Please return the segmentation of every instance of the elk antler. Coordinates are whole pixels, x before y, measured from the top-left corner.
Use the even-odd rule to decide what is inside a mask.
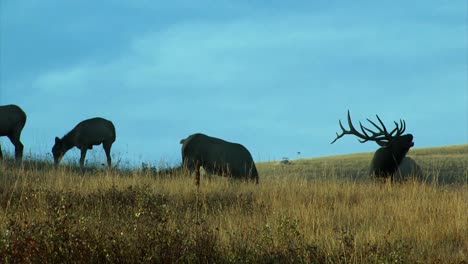
[[[386,128],[384,124],[377,114],[376,116],[382,128],[381,128],[375,123],[369,119],[366,119],[378,130],[377,132],[373,131],[368,128],[364,127],[360,121],[359,123],[362,133],[356,130],[352,123],[349,110],[348,111],[348,124],[350,128],[349,130],[346,130],[340,120],[339,125],[343,132],[341,134],[337,133],[336,134],[337,137],[330,143],[333,144],[337,140],[347,134],[356,136],[360,138],[359,142],[363,143],[367,141],[374,141],[381,146],[385,146],[386,145],[395,138],[401,136],[404,132],[406,128],[405,122],[400,119],[399,125],[395,120],[394,123],[396,127],[389,133]],[[397,133],[394,135],[392,134]]]

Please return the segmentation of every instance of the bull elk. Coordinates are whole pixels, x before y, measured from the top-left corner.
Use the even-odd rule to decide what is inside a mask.
[[[79,148],[81,152],[80,162],[80,166],[83,168],[87,150],[92,149],[94,145],[99,145],[102,143],[107,159],[107,163],[108,167],[111,167],[111,161],[110,150],[116,138],[115,128],[112,122],[102,118],[97,117],[82,121],[78,124],[69,132],[61,138],[55,137],[55,143],[52,149],[52,153],[54,158],[54,164],[57,166],[66,152],[73,147]]]
[[[0,107],[0,136],[7,136],[15,148],[15,157],[16,161],[21,161],[23,156],[23,151],[24,145],[21,143],[20,138],[21,134],[26,122],[26,115],[24,111],[20,107],[16,105],[5,105]],[[3,159],[3,156],[0,145],[0,159]]]
[[[384,124],[377,114],[376,116],[381,127],[371,120],[367,119],[368,122],[377,129],[377,132],[363,126],[361,122],[359,122],[360,132],[355,128],[351,120],[350,113],[348,109],[348,120],[349,130],[345,129],[340,119],[339,123],[342,133],[336,133],[336,138],[330,143],[332,144],[345,135],[353,135],[359,137],[359,142],[363,143],[369,141],[375,141],[380,147],[375,153],[371,162],[369,172],[371,176],[381,178],[388,178],[395,179],[395,175],[399,175],[399,177],[406,177],[404,174],[419,173],[421,171],[418,165],[411,159],[405,157],[410,148],[414,146],[412,134],[403,134],[406,129],[405,121],[401,120],[398,122],[394,121],[395,127],[392,131],[388,132]]]

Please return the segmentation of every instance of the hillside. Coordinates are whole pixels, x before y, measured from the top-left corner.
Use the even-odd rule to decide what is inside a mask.
[[[331,178],[354,179],[364,180],[368,179],[368,167],[374,153],[372,152],[342,155],[291,160],[287,162],[277,162],[279,161],[258,163],[259,172],[267,178],[279,178],[285,175],[289,177],[295,177],[311,179],[327,179]],[[411,149],[407,155],[415,160],[422,168],[426,181],[444,183],[467,183],[468,177],[468,144],[449,146]]]

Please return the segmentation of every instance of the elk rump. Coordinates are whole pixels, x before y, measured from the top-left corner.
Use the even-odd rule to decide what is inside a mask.
[[[396,173],[394,173],[394,179],[398,181],[404,181],[410,179],[412,179],[418,181],[423,181],[427,180],[424,176],[422,169],[417,163],[415,160],[410,157],[406,156],[405,156],[399,165]]]
[[[23,152],[24,146],[20,140],[21,134],[26,122],[26,115],[24,111],[20,107],[16,105],[5,105],[0,107],[0,136],[7,136],[15,148],[15,157],[16,161],[21,161],[23,156]],[[4,158],[3,157],[2,151],[0,145],[0,159]]]
[[[218,138],[208,136],[199,132],[179,141],[182,145],[182,156],[183,166],[191,172],[195,171],[196,175],[196,184],[199,185],[200,179],[200,166],[208,173],[240,179],[255,181],[258,185],[258,173],[254,162],[250,153],[243,145],[226,141]]]

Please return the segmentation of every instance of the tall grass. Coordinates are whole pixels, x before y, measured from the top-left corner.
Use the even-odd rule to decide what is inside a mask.
[[[60,262],[87,263],[92,262],[109,263],[300,263],[460,263],[468,261],[468,210],[467,165],[465,159],[458,157],[459,146],[442,155],[440,149],[424,150],[409,154],[423,166],[425,173],[432,173],[427,182],[410,181],[396,184],[371,182],[365,176],[369,153],[307,160],[294,160],[288,164],[270,163],[259,164],[260,185],[233,181],[220,177],[203,177],[200,189],[195,188],[193,177],[183,172],[167,175],[159,175],[150,170],[117,170],[89,169],[83,172],[72,166],[62,166],[55,170],[50,163],[39,161],[25,161],[21,167],[8,161],[2,162],[0,174],[0,261],[8,263],[55,263]],[[460,149],[464,154],[468,148],[467,144]]]

